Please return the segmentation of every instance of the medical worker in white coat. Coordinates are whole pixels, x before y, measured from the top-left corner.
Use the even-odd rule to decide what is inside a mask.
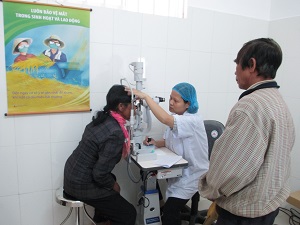
[[[188,167],[183,170],[182,177],[168,179],[167,186],[166,197],[167,199],[163,208],[162,221],[163,225],[181,225],[180,212],[189,200],[198,190],[198,184],[200,176],[206,172],[209,166],[208,155],[208,144],[207,137],[202,116],[198,113],[198,106],[196,90],[190,83],[179,83],[173,87],[170,95],[169,108],[170,114],[161,107],[148,95],[140,91],[133,89],[133,94],[139,99],[144,99],[157,119],[164,124],[168,126],[165,132],[162,140],[157,140],[151,139],[151,141],[145,144],[153,144],[157,147],[166,147],[182,157],[188,161]],[[126,87],[126,91],[130,92],[130,88]]]

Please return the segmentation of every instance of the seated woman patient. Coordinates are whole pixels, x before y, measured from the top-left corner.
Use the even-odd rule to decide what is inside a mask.
[[[97,224],[106,220],[112,225],[134,225],[136,220],[136,208],[120,195],[120,187],[116,180],[116,178],[112,171],[118,162],[129,154],[130,146],[129,136],[127,131],[124,126],[126,121],[130,119],[130,112],[132,107],[131,98],[128,94],[123,85],[113,85],[110,89],[106,97],[107,104],[102,111],[97,112],[96,117],[86,126],[81,140],[76,148],[66,161],[64,171],[64,194],[66,198],[79,200],[95,208],[95,214],[93,219]]]

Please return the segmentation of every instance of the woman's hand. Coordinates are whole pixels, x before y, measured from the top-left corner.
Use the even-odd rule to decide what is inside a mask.
[[[133,88],[132,89],[133,94],[132,92],[131,94],[131,90],[130,88],[126,86],[125,89],[125,91],[127,91],[129,95],[134,94],[138,99],[142,99],[146,98],[147,94],[144,93],[140,91]]]
[[[128,92],[128,95],[133,94],[137,99],[141,99],[145,100],[147,104],[156,118],[162,123],[170,127],[171,128],[173,128],[174,124],[174,119],[173,115],[169,115],[169,113],[167,112],[154,101],[149,95],[135,89],[132,89],[132,91],[129,87],[125,87],[125,89],[124,90]],[[156,147],[158,147],[157,143],[156,142]]]
[[[117,191],[116,192],[120,193],[120,187],[118,183],[116,182],[115,181],[113,188],[113,190]]]

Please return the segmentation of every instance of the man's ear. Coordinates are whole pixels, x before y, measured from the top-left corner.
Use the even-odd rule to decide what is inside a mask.
[[[256,59],[254,58],[250,58],[249,63],[249,68],[251,72],[254,72],[256,69]]]

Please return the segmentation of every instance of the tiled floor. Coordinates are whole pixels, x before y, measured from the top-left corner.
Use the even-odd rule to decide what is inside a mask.
[[[276,224],[277,225],[289,225],[289,220],[288,216],[284,213],[283,212],[279,212],[279,213],[275,220],[274,225]],[[199,210],[201,210],[209,208],[209,207],[211,203],[211,202],[205,199],[201,199],[199,203]],[[189,223],[184,221],[183,220],[182,225],[186,225]],[[291,207],[287,207],[288,209]]]

